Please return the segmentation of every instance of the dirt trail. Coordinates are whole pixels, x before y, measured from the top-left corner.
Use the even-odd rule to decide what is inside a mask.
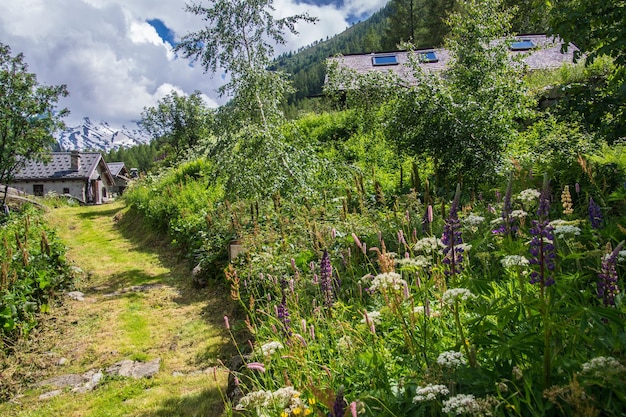
[[[69,248],[68,258],[84,271],[86,277],[76,288],[85,295],[78,300],[65,297],[63,306],[54,308],[38,331],[16,356],[14,366],[31,382],[22,394],[9,403],[0,405],[0,416],[217,416],[221,414],[222,396],[227,375],[216,366],[217,360],[228,357],[229,344],[223,328],[223,316],[232,312],[226,291],[216,288],[198,290],[192,287],[188,266],[176,258],[169,246],[158,239],[137,219],[128,214],[121,202],[99,206],[58,208],[48,214],[50,222],[58,228],[60,236]],[[66,387],[60,394],[46,400],[40,397],[52,388],[39,386],[36,382],[62,375],[81,375],[89,371],[100,371],[125,359],[143,363],[160,359],[160,369],[153,378],[134,379],[106,374],[93,391],[79,394]]]

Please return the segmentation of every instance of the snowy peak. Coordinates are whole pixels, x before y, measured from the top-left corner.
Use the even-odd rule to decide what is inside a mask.
[[[99,150],[107,152],[112,149],[125,148],[141,144],[145,144],[150,142],[150,138],[148,134],[142,130],[138,125],[132,129],[127,128],[124,126],[118,129],[113,127],[103,120],[98,124],[93,123],[87,116],[80,125],[70,127],[55,136],[61,148],[65,150]]]

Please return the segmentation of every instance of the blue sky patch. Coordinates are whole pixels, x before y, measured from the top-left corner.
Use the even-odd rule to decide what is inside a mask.
[[[171,29],[166,26],[162,20],[158,19],[151,19],[146,21],[147,23],[154,27],[160,37],[163,41],[168,43],[172,46],[176,45],[175,37],[175,33]]]

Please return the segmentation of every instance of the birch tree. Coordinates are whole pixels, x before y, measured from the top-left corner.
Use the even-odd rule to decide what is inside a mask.
[[[228,77],[228,82],[219,89],[220,94],[230,97],[230,102],[219,110],[218,139],[208,153],[216,162],[218,173],[226,177],[226,186],[229,193],[247,197],[261,197],[295,186],[303,187],[309,153],[302,148],[303,143],[286,143],[278,128],[284,121],[280,106],[284,96],[292,90],[285,73],[268,69],[274,57],[276,45],[286,43],[286,33],[297,34],[296,26],[298,22],[312,22],[316,20],[305,13],[277,19],[272,0],[216,0],[207,5],[193,3],[186,6],[186,11],[202,17],[206,24],[205,28],[185,35],[175,49],[185,57],[201,64],[205,72],[216,74],[222,72]]]

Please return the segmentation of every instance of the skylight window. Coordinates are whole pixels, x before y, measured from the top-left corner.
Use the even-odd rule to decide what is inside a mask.
[[[399,63],[396,55],[384,55],[380,56],[373,56],[372,59],[372,65],[377,66],[398,65]]]
[[[532,40],[528,39],[522,39],[524,40],[517,41],[512,43],[510,47],[511,51],[523,51],[532,49],[536,47],[535,43]]]
[[[420,61],[424,63],[434,63],[439,61],[438,57],[434,51],[428,51],[419,54]]]

